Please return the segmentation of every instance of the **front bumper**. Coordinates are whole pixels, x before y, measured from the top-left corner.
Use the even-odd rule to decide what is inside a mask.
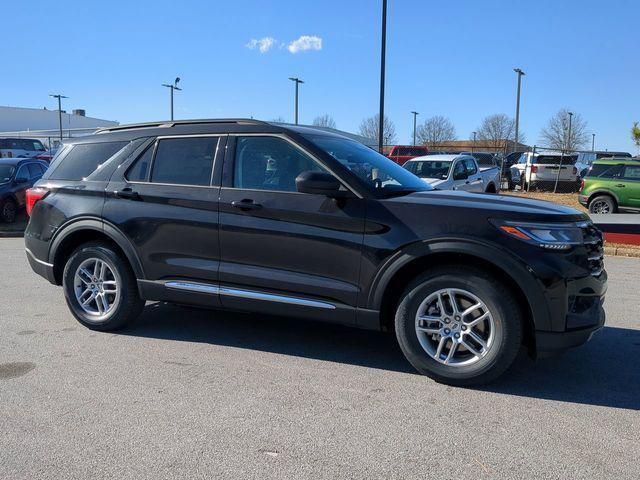
[[[606,319],[605,312],[601,304],[598,309],[598,320],[597,324],[586,328],[571,330],[563,332],[556,332],[536,331],[536,348],[538,357],[543,357],[557,353],[560,353],[568,349],[582,345],[590,340],[595,333],[602,329]]]

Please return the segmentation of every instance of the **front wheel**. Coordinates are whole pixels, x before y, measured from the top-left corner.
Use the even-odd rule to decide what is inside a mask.
[[[458,386],[480,385],[492,381],[508,369],[517,356],[522,340],[522,314],[516,300],[504,284],[479,269],[460,266],[451,266],[434,270],[416,279],[406,290],[396,311],[395,328],[400,347],[408,360],[418,371],[442,383]]]
[[[91,329],[104,331],[115,330],[123,327],[138,317],[144,306],[144,302],[139,295],[135,276],[128,263],[108,244],[95,242],[83,245],[77,248],[66,263],[63,278],[63,287],[68,307],[79,322]]]
[[[591,200],[589,204],[589,212],[593,214],[608,214],[615,213],[617,209],[615,202],[610,196],[606,195],[600,195]]]
[[[15,222],[17,210],[17,206],[15,202],[10,198],[6,198],[6,199],[0,202],[0,221],[7,223],[11,223]]]

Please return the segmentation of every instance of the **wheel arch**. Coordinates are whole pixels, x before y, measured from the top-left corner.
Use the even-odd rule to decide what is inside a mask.
[[[49,263],[53,264],[53,271],[56,284],[62,284],[62,276],[66,260],[77,246],[86,242],[102,240],[112,244],[123,257],[127,259],[137,278],[141,279],[145,278],[143,268],[137,253],[132,245],[122,232],[112,225],[98,219],[84,218],[73,222],[60,228],[52,240],[49,252]]]
[[[613,191],[605,189],[597,189],[590,193],[587,200],[587,209],[592,201],[595,197],[605,195],[611,197],[614,201],[617,208],[621,204],[618,197]]]
[[[488,272],[502,281],[510,290],[521,307],[525,322],[523,336],[523,341],[532,355],[535,351],[535,329],[550,329],[551,317],[541,288],[534,277],[527,271],[526,267],[501,249],[468,241],[445,241],[429,244],[422,243],[410,247],[399,253],[379,272],[369,293],[367,308],[380,311],[380,323],[383,330],[393,330],[394,311],[404,291],[412,279],[430,269],[446,265],[462,265],[473,266]]]

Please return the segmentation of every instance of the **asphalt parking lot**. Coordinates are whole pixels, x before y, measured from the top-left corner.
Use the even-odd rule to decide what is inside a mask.
[[[639,478],[640,447],[640,259],[607,257],[610,279],[607,303],[607,326],[590,343],[559,358],[533,362],[522,356],[501,381],[483,389],[458,389],[440,385],[413,373],[390,335],[314,323],[149,304],[138,324],[119,334],[98,333],[85,329],[68,313],[61,290],[32,273],[25,258],[22,239],[0,239],[0,478],[243,478],[423,478]]]

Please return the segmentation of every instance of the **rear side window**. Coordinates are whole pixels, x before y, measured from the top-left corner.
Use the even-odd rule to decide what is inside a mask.
[[[629,180],[640,181],[640,166],[631,166],[627,165],[624,171],[624,178]]]
[[[39,164],[31,163],[33,164],[28,164],[29,174],[30,172],[30,178],[33,178],[41,176],[44,172],[42,168]]]
[[[605,178],[610,178],[619,177],[622,171],[623,165],[612,165],[598,164],[594,164],[589,171],[587,175],[588,177]]]
[[[151,182],[158,183],[204,186],[209,186],[211,181],[213,162],[219,137],[203,137],[201,138],[186,138],[164,139],[159,141],[152,167]]]
[[[53,180],[80,180],[87,177],[92,173],[103,163],[128,144],[130,142],[122,141],[120,142],[110,142],[73,145],[68,153],[61,161],[57,168],[52,173],[49,178]]]

